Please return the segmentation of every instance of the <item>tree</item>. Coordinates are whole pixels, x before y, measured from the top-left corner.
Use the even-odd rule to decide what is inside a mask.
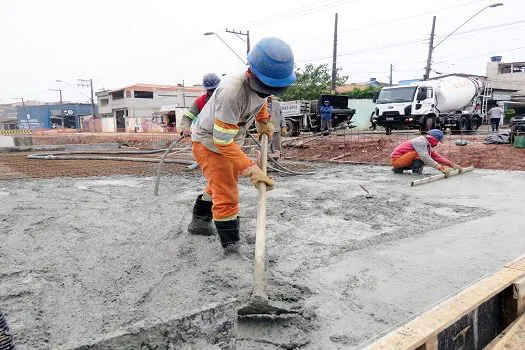
[[[298,100],[316,100],[320,94],[329,94],[331,85],[331,69],[329,69],[327,64],[319,65],[317,67],[310,63],[302,71],[300,68],[296,70],[297,80],[285,93],[282,97],[283,101]],[[340,76],[338,71],[337,73],[336,80],[336,86],[343,86],[349,76]]]
[[[378,93],[379,92],[381,88],[370,86],[367,87],[363,89],[357,88],[349,92],[348,93],[349,98],[354,99],[373,99],[374,95]]]

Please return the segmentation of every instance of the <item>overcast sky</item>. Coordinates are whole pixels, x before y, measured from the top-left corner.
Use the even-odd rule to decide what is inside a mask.
[[[291,44],[297,65],[331,63],[334,14],[339,13],[338,65],[351,82],[363,82],[372,77],[388,82],[390,62],[394,65],[393,80],[419,78],[423,74],[428,48],[428,40],[433,15],[437,15],[436,30],[436,43],[479,10],[499,0],[448,0],[432,1],[416,0],[304,0],[267,0],[263,2],[225,0],[218,1],[128,0],[0,0],[0,103],[11,102],[14,97],[57,102],[59,94],[48,90],[62,88],[64,101],[86,101],[90,89],[78,88],[82,93],[63,83],[55,82],[60,79],[76,87],[76,78],[93,79],[95,90],[114,89],[137,83],[176,84],[184,80],[187,85],[199,83],[204,73],[211,71],[221,74],[242,72],[245,66],[216,36],[203,36],[204,32],[213,31],[220,35],[241,57],[245,57],[246,45],[236,35],[224,33],[225,29],[250,30],[252,44],[265,36],[278,36]],[[505,62],[525,60],[525,0],[502,0],[504,6],[486,9],[435,49],[433,69],[445,73],[460,72],[484,75],[486,63],[492,55],[502,55]]]

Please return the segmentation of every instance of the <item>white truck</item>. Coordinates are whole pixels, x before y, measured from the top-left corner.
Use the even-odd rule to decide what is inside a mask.
[[[393,129],[404,129],[417,128],[424,132],[434,128],[438,128],[444,130],[448,128],[452,131],[476,131],[485,119],[488,100],[491,98],[491,92],[484,77],[456,74],[452,74],[424,81],[415,82],[405,86],[384,87],[380,92],[375,102],[377,107],[371,117],[372,125],[383,126],[389,135]]]

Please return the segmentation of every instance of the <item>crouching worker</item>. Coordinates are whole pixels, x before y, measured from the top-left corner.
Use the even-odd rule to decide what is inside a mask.
[[[443,131],[436,129],[432,129],[426,134],[404,142],[395,148],[390,157],[390,163],[392,167],[392,171],[396,173],[403,173],[404,170],[411,170],[413,174],[422,174],[424,165],[430,166],[444,173],[447,178],[450,174],[451,168],[457,170],[461,173],[464,169],[457,164],[451,162],[451,161],[432,150],[439,142],[443,142],[444,136]]]
[[[256,188],[261,182],[265,182],[269,191],[275,183],[256,166],[241,149],[248,128],[255,121],[259,137],[266,133],[270,139],[274,132],[267,108],[266,97],[283,93],[296,79],[294,71],[294,58],[290,46],[278,38],[265,38],[258,42],[248,54],[248,69],[244,74],[233,77],[219,86],[201,111],[192,131],[193,153],[207,180],[207,186],[202,195],[198,196],[194,205],[192,220],[188,228],[189,234],[211,235],[217,232],[221,244],[227,254],[240,254],[239,199],[238,180],[239,176],[248,177]]]

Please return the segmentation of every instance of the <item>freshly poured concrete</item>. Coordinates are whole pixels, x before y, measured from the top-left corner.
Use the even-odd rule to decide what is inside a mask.
[[[493,271],[507,261],[525,253],[523,196],[524,172],[479,171],[413,188],[409,187],[412,175],[396,175],[384,167],[318,165],[317,175],[300,177],[277,177],[277,188],[269,194],[267,227],[268,291],[271,299],[302,310],[302,315],[277,320],[239,319],[237,349],[277,349],[301,347],[305,349],[344,349],[364,346],[365,342]],[[154,179],[125,177],[0,182],[0,309],[6,314],[20,349],[48,349],[103,336],[143,321],[152,322],[235,297],[245,302],[251,291],[256,204],[256,191],[243,179],[241,186],[241,229],[247,261],[224,259],[217,237],[192,237],[185,232],[194,199],[205,182],[199,175],[178,174],[163,178],[159,197],[152,196]],[[365,185],[374,197],[368,200],[359,184]]]

